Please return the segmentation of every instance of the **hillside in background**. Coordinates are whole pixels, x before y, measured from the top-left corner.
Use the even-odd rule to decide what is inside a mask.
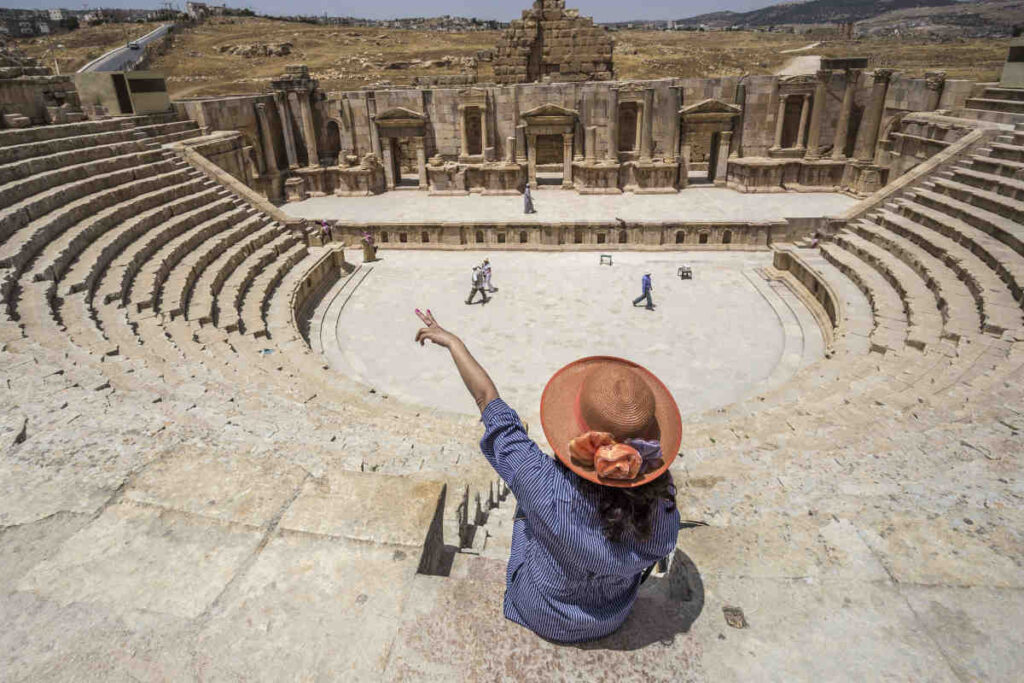
[[[973,37],[1010,35],[1013,26],[1024,24],[1024,0],[991,0],[983,2],[965,2],[943,7],[911,8],[887,12],[859,23],[856,28],[858,35],[875,36],[884,35],[925,36],[945,38],[969,36]]]
[[[781,25],[800,24],[829,24],[871,21],[883,16],[892,16],[895,22],[905,21],[910,17],[920,25],[925,25],[941,16],[941,24],[972,28],[972,35],[987,35],[993,33],[1009,33],[1013,19],[1001,12],[1002,5],[1018,4],[1001,1],[961,2],[954,0],[812,0],[807,2],[779,4],[747,12],[722,11],[704,14],[676,21],[678,25],[717,28],[733,27],[762,28]]]
[[[177,31],[170,51],[153,59],[152,68],[165,72],[172,98],[264,92],[289,64],[305,64],[326,90],[349,90],[381,84],[410,85],[416,77],[476,75],[482,84],[493,80],[493,64],[487,60],[500,36],[500,31],[470,31],[459,33],[321,25],[225,16]],[[795,33],[742,31],[711,32],[617,31],[614,57],[616,76],[623,80],[668,77],[708,77],[774,73],[791,55],[787,51],[807,46],[809,37]],[[913,77],[944,69],[951,78],[996,81],[1006,56],[1006,39],[949,37],[939,39],[914,29],[892,33],[892,25],[907,26],[921,19],[907,10],[872,20],[890,28],[856,40],[819,39],[812,53],[828,57],[867,56],[871,67],[891,67]],[[126,33],[136,37],[152,29],[145,26],[112,24],[62,35],[51,42],[42,38],[15,40],[20,48],[52,65],[54,48],[64,73],[124,42]],[[1024,6],[1024,0],[1003,0],[1003,5]]]

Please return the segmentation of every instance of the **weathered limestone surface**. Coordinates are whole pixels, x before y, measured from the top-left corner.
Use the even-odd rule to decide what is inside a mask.
[[[615,266],[582,263],[596,253],[514,255],[553,260],[546,275],[496,271],[496,308],[463,305],[467,254],[393,254],[404,230],[423,247],[460,234],[422,221],[376,227],[398,237],[365,263],[347,262],[335,238],[361,238],[336,225],[325,235],[276,209],[241,179],[274,166],[257,152],[263,132],[248,142],[240,133],[202,137],[201,127],[169,115],[0,130],[0,670],[6,680],[1016,680],[1024,664],[1024,206],[1017,176],[1024,161],[1019,92],[1005,87],[972,93],[933,75],[917,94],[890,77],[883,105],[864,99],[867,84],[854,86],[853,106],[871,105],[870,127],[880,132],[855,145],[860,183],[902,170],[887,187],[827,220],[805,214],[792,228],[796,244],[733,275],[729,294],[776,302],[762,319],[734,314],[723,332],[688,344],[677,326],[713,333],[713,309],[729,300],[694,281],[671,280],[680,260],[707,261],[696,278],[725,277],[704,251],[751,247],[726,235],[733,228],[688,223],[673,231],[624,216],[623,223],[567,227],[539,222],[533,231],[551,232],[532,244],[614,251]],[[636,610],[618,634],[574,648],[541,641],[500,616],[515,501],[480,456],[478,419],[448,409],[467,398],[435,351],[411,346],[414,306],[428,306],[484,340],[513,316],[499,315],[502,300],[524,302],[533,286],[549,284],[542,305],[517,306],[515,351],[531,349],[531,330],[566,324],[555,279],[567,263],[603,281],[586,308],[643,332],[628,351],[652,355],[690,378],[710,366],[711,378],[692,388],[672,378],[681,402],[718,390],[714,378],[748,375],[755,352],[773,369],[752,391],[686,415],[682,451],[672,470],[684,526],[670,564],[643,586]],[[687,81],[615,92],[650,111],[707,100],[728,104],[757,100],[764,116],[754,122],[748,110],[732,131],[730,154],[751,146],[770,147],[781,108],[784,138],[810,145],[811,106],[778,107],[774,79]],[[517,114],[552,107],[608,118],[599,98],[574,96],[605,85],[558,84],[456,95],[441,105],[454,123],[460,96],[495,114],[481,164],[519,160],[526,123]],[[363,384],[328,367],[338,322],[364,308],[367,338],[358,341],[380,359],[392,345],[408,368],[422,358],[417,386],[430,383],[435,408],[412,405],[401,389]],[[379,128],[367,124],[409,110],[419,122],[418,151],[407,143],[391,146],[398,174],[424,165],[434,115],[424,91],[383,91],[348,100],[344,121],[361,121],[366,138],[342,128],[356,158],[384,159]],[[641,126],[635,158],[611,160],[596,122],[559,140],[569,162],[665,163],[675,145],[674,121]],[[314,161],[295,173],[304,193],[325,192],[328,157],[299,102],[293,119],[297,158]],[[457,266],[451,277],[434,274],[369,290],[408,258]],[[622,306],[640,267],[659,271],[654,313]],[[827,150],[828,127],[817,135],[820,159],[810,162],[781,146],[769,161],[810,167],[846,162]],[[532,370],[507,345],[496,352],[536,388],[550,369]],[[469,232],[460,248],[493,248],[514,238],[513,229],[492,225],[493,244]],[[530,412],[537,401],[496,378],[540,437]],[[904,114],[899,108],[952,104],[948,114]],[[825,325],[821,358],[806,343]],[[838,107],[840,78],[821,83]],[[255,103],[232,104],[262,126]],[[563,343],[560,353],[580,356],[581,342]],[[709,352],[743,340],[726,359]],[[322,101],[308,97],[315,130]],[[458,154],[453,126],[440,139]],[[195,105],[214,119],[223,104]],[[919,164],[891,159],[921,152]],[[261,110],[273,129],[275,104]]]

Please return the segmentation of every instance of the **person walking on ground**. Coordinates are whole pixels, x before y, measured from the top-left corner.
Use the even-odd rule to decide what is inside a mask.
[[[645,273],[642,278],[642,287],[643,291],[640,296],[633,300],[633,305],[636,306],[646,298],[646,304],[645,308],[648,310],[653,310],[654,306],[651,294],[653,287],[650,273]]]
[[[630,614],[641,583],[656,563],[675,551],[681,517],[675,503],[676,490],[668,470],[682,442],[679,410],[667,387],[645,368],[626,360],[607,357],[582,358],[560,369],[548,382],[541,397],[540,414],[543,431],[557,459],[547,456],[531,439],[516,412],[501,399],[493,382],[458,336],[440,327],[430,311],[415,310],[424,325],[414,338],[421,345],[428,341],[447,349],[482,415],[485,432],[480,444],[483,455],[515,495],[516,504],[503,610],[506,618],[553,642],[573,643],[599,639],[617,630]]]
[[[526,183],[524,191],[524,214],[533,214],[538,212],[535,210],[532,198],[531,189],[529,183]]]
[[[469,296],[465,303],[471,305],[475,296],[479,291],[482,298],[482,304],[485,304],[490,300],[484,288],[484,270],[479,266],[474,266],[471,277],[471,284],[472,288]]]
[[[484,284],[486,291],[490,293],[496,292],[499,290],[493,286],[491,282],[491,278],[492,272],[489,260],[485,258],[482,266],[484,277]]]

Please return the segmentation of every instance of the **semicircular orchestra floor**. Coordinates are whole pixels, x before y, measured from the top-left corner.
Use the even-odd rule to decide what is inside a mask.
[[[784,383],[799,369],[824,355],[821,333],[810,314],[784,285],[764,279],[758,271],[772,263],[770,252],[616,252],[613,266],[599,265],[599,253],[381,251],[379,261],[361,265],[328,292],[313,319],[310,336],[314,348],[324,354],[333,370],[343,373],[392,398],[433,409],[469,414],[476,410],[446,352],[412,343],[419,324],[414,308],[431,309],[440,323],[461,336],[498,385],[503,397],[527,419],[535,419],[544,382],[561,366],[584,355],[623,356],[648,367],[666,382],[686,414],[717,408]],[[493,285],[499,289],[486,304],[466,305],[472,267],[489,255],[493,268]],[[653,274],[655,308],[652,312],[633,305],[644,272]],[[681,280],[676,272],[684,262],[692,267],[693,279]],[[359,263],[359,255],[351,251],[348,259]]]

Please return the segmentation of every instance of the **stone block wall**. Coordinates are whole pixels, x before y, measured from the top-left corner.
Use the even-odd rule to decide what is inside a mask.
[[[595,26],[591,18],[579,16],[578,10],[566,10],[564,0],[537,0],[531,9],[524,11],[521,19],[512,22],[499,41],[495,52],[494,67],[496,79],[500,84],[525,83],[548,79],[552,81],[609,81],[614,79],[612,62],[613,40],[604,28]]]

